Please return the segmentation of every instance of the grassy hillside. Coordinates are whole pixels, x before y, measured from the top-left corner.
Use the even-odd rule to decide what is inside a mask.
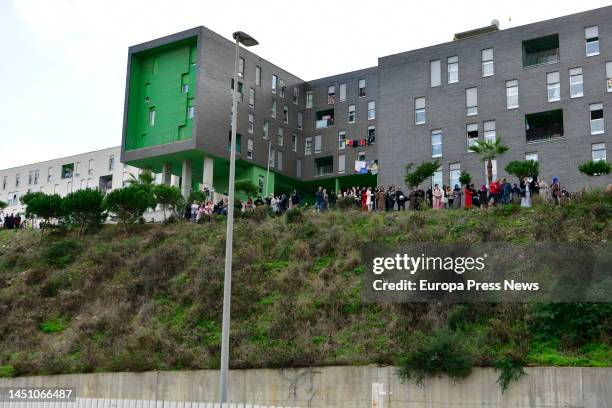
[[[447,352],[444,360],[466,354],[471,365],[497,365],[515,361],[536,365],[566,365],[597,366],[612,365],[612,309],[606,304],[559,305],[501,304],[442,305],[438,304],[366,304],[360,300],[361,276],[359,245],[368,242],[448,241],[499,241],[530,242],[536,240],[601,242],[612,237],[612,198],[594,194],[565,207],[538,206],[532,209],[505,207],[484,211],[462,210],[372,214],[354,212],[304,213],[293,217],[240,219],[236,221],[232,316],[231,365],[236,368],[351,364],[401,364],[420,354]],[[105,226],[101,231],[78,239],[73,233],[57,232],[40,240],[38,231],[0,231],[0,376],[101,371],[214,368],[219,364],[225,221],[215,220],[207,224],[138,225],[128,236],[115,226]]]

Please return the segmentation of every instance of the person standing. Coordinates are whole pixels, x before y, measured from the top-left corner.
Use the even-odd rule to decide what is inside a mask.
[[[453,191],[453,207],[456,208],[461,208],[461,196],[462,196],[460,187],[456,184]]]
[[[382,187],[378,187],[376,191],[376,200],[377,210],[382,212],[383,210],[384,212],[385,204],[385,195]]]
[[[469,185],[466,185],[466,187],[464,191],[465,203],[465,208],[467,209],[471,209],[472,207],[472,201],[473,193]]]
[[[438,184],[435,184],[432,194],[433,198],[433,207],[434,209],[438,209],[442,208],[442,201],[443,193],[440,189]]]
[[[521,201],[521,207],[527,207],[527,208],[531,207],[531,191],[530,193],[531,187],[531,179],[530,181],[527,177],[524,179],[525,187],[525,194]]]

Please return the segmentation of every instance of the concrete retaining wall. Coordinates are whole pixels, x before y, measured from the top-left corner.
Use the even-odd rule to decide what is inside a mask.
[[[372,383],[383,383],[385,389],[393,393],[383,397],[385,408],[406,407],[412,408],[519,407],[557,407],[612,408],[612,368],[526,368],[527,375],[511,385],[503,395],[496,381],[499,373],[495,369],[485,368],[475,369],[472,375],[466,379],[456,382],[445,377],[428,379],[421,386],[411,383],[402,383],[396,374],[397,369],[393,367],[362,366],[358,367],[332,367],[297,369],[275,369],[235,370],[230,373],[230,397],[232,401],[275,406],[318,407],[370,407]],[[105,373],[26,377],[10,379],[0,379],[0,387],[21,386],[53,386],[74,387],[79,398],[95,398],[136,399],[162,401],[215,401],[218,387],[218,372],[210,370],[191,371],[130,373]]]

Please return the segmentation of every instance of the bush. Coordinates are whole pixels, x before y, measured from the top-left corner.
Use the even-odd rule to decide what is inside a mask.
[[[454,332],[446,329],[442,329],[435,332],[430,336],[424,339],[417,349],[401,359],[400,364],[399,375],[402,379],[409,380],[414,380],[418,383],[421,383],[425,377],[445,374],[452,378],[465,378],[470,374],[475,361],[475,357],[473,353],[466,345],[466,338],[461,336],[459,332]]]
[[[591,160],[579,165],[578,169],[582,173],[590,177],[593,176],[597,176],[611,173],[610,172],[612,167],[608,162],[602,160],[596,161]]]
[[[103,208],[112,213],[119,222],[123,224],[124,230],[127,234],[127,228],[128,224],[133,224],[140,221],[145,211],[156,206],[156,201],[152,189],[137,185],[132,185],[128,187],[114,190],[107,194],[103,202]]]
[[[64,220],[69,227],[77,227],[80,235],[85,228],[90,229],[95,229],[101,226],[107,216],[102,207],[104,196],[99,190],[93,190],[89,189],[80,190],[70,193],[63,199],[61,204],[62,212],[65,216]]]
[[[532,160],[516,160],[510,162],[506,165],[505,170],[507,173],[515,176],[521,181],[526,177],[537,178],[539,171],[539,162]]]
[[[298,207],[295,207],[288,210],[287,209],[286,215],[286,219],[288,223],[302,223],[304,218],[302,210]]]
[[[248,180],[240,180],[235,183],[235,190],[241,192],[242,192],[248,196],[256,196],[259,192],[258,188],[252,181]]]
[[[518,380],[521,376],[525,374],[524,368],[526,364],[523,355],[508,352],[494,362],[494,367],[501,371],[500,375],[497,381],[503,392],[508,388],[510,382]]]
[[[336,207],[340,210],[344,211],[352,209],[354,209],[356,205],[355,204],[355,199],[351,197],[339,197],[336,202]]]
[[[15,368],[11,365],[0,365],[0,378],[7,378],[14,377],[16,373],[16,372]]]
[[[64,331],[67,327],[66,323],[61,319],[51,319],[40,324],[40,331],[41,331],[48,334],[52,333],[56,333]]]
[[[76,258],[80,250],[80,246],[77,241],[71,240],[63,240],[49,245],[42,255],[43,261],[49,266],[57,268],[63,268],[73,262]]]
[[[22,201],[26,206],[26,217],[31,218],[41,218],[45,221],[41,226],[41,233],[44,233],[44,227],[50,224],[52,219],[60,218],[61,212],[62,199],[58,194],[48,195],[38,192],[36,193],[29,193],[22,197]]]
[[[202,202],[206,200],[206,196],[204,192],[197,190],[191,192],[189,196],[187,201],[190,203],[197,202]],[[179,197],[181,194],[179,189],[179,191]]]
[[[166,210],[170,208],[171,209],[176,210],[182,202],[182,198],[181,191],[177,188],[173,186],[169,186],[164,184],[159,184],[161,185],[156,185],[153,189],[153,193],[155,197],[156,203],[161,206],[163,211],[164,217],[164,221],[167,221],[166,214]],[[191,200],[193,193],[201,193],[203,197],[203,193],[195,191],[191,193],[190,198]]]

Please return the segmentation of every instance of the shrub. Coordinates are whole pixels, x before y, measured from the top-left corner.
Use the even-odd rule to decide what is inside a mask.
[[[510,382],[518,380],[521,376],[525,374],[524,368],[526,364],[523,355],[507,352],[494,362],[494,367],[501,371],[497,382],[500,386],[503,393],[508,387]]]
[[[259,192],[258,188],[252,181],[248,180],[240,180],[235,183],[235,190],[241,192],[242,192],[248,196],[256,196]]]
[[[593,176],[597,176],[602,175],[609,174],[612,167],[610,164],[605,161],[601,160],[597,161],[591,161],[593,160],[580,164],[578,168],[580,172],[590,177]]]
[[[156,204],[155,197],[150,188],[146,188],[138,185],[131,185],[128,187],[114,190],[107,194],[103,202],[103,208],[112,213],[119,222],[123,224],[124,230],[127,234],[127,228],[128,224],[133,224],[140,221],[145,211],[150,208],[154,208]]]
[[[164,217],[164,221],[167,221],[166,214],[166,210],[170,208],[176,210],[181,202],[182,198],[181,191],[177,188],[173,186],[169,186],[164,184],[160,184],[153,187],[153,193],[155,197],[156,203],[161,206],[163,211]],[[190,200],[192,195],[197,192],[195,191],[190,194]],[[204,193],[198,192],[199,193],[203,194]]]
[[[60,332],[64,331],[67,327],[66,323],[61,319],[50,319],[40,324],[40,331],[47,334]]]
[[[462,185],[470,185],[472,180],[472,176],[467,172],[464,170],[462,170],[460,174],[459,181],[461,184]],[[454,188],[454,186],[451,186],[451,188]]]
[[[434,160],[432,161],[425,161],[420,164],[413,172],[412,169],[413,163],[408,164],[406,167],[405,183],[414,190],[416,188],[427,179],[433,176],[440,166],[439,160]]]
[[[0,378],[7,378],[14,377],[16,373],[16,372],[15,368],[11,365],[0,365]]]
[[[336,206],[338,209],[344,211],[349,210],[355,208],[355,199],[351,197],[341,197],[337,199]]]
[[[402,379],[409,380],[414,380],[418,383],[421,383],[425,377],[445,374],[453,378],[464,378],[470,374],[475,361],[475,357],[473,353],[466,345],[466,339],[460,335],[460,332],[454,332],[446,329],[442,329],[435,332],[430,336],[424,339],[417,349],[401,359],[400,364],[399,375]]]
[[[60,218],[61,214],[61,209],[62,199],[58,194],[48,195],[38,192],[36,193],[29,193],[22,197],[22,201],[26,206],[26,217],[31,218],[42,218],[44,222],[41,225],[41,234],[44,233],[45,226],[50,225],[52,219]]]
[[[505,168],[506,172],[517,177],[520,181],[527,177],[537,178],[539,171],[539,163],[534,160],[516,160],[508,163]]]
[[[80,190],[70,193],[63,199],[61,204],[62,212],[65,216],[65,222],[71,227],[77,227],[79,236],[85,228],[92,229],[99,228],[105,220],[107,215],[102,208],[104,196],[99,190],[93,190],[89,189]]]
[[[187,201],[190,203],[197,202],[202,202],[206,200],[206,196],[204,192],[197,190],[191,192],[189,196]],[[180,189],[179,191],[179,197],[180,195]]]
[[[287,209],[286,215],[286,219],[288,223],[299,223],[303,222],[303,214],[302,210],[298,207],[295,207],[288,210]]]
[[[49,245],[44,251],[42,255],[43,261],[49,266],[57,268],[62,268],[73,262],[76,258],[80,249],[80,246],[77,241],[71,240],[62,240]]]

